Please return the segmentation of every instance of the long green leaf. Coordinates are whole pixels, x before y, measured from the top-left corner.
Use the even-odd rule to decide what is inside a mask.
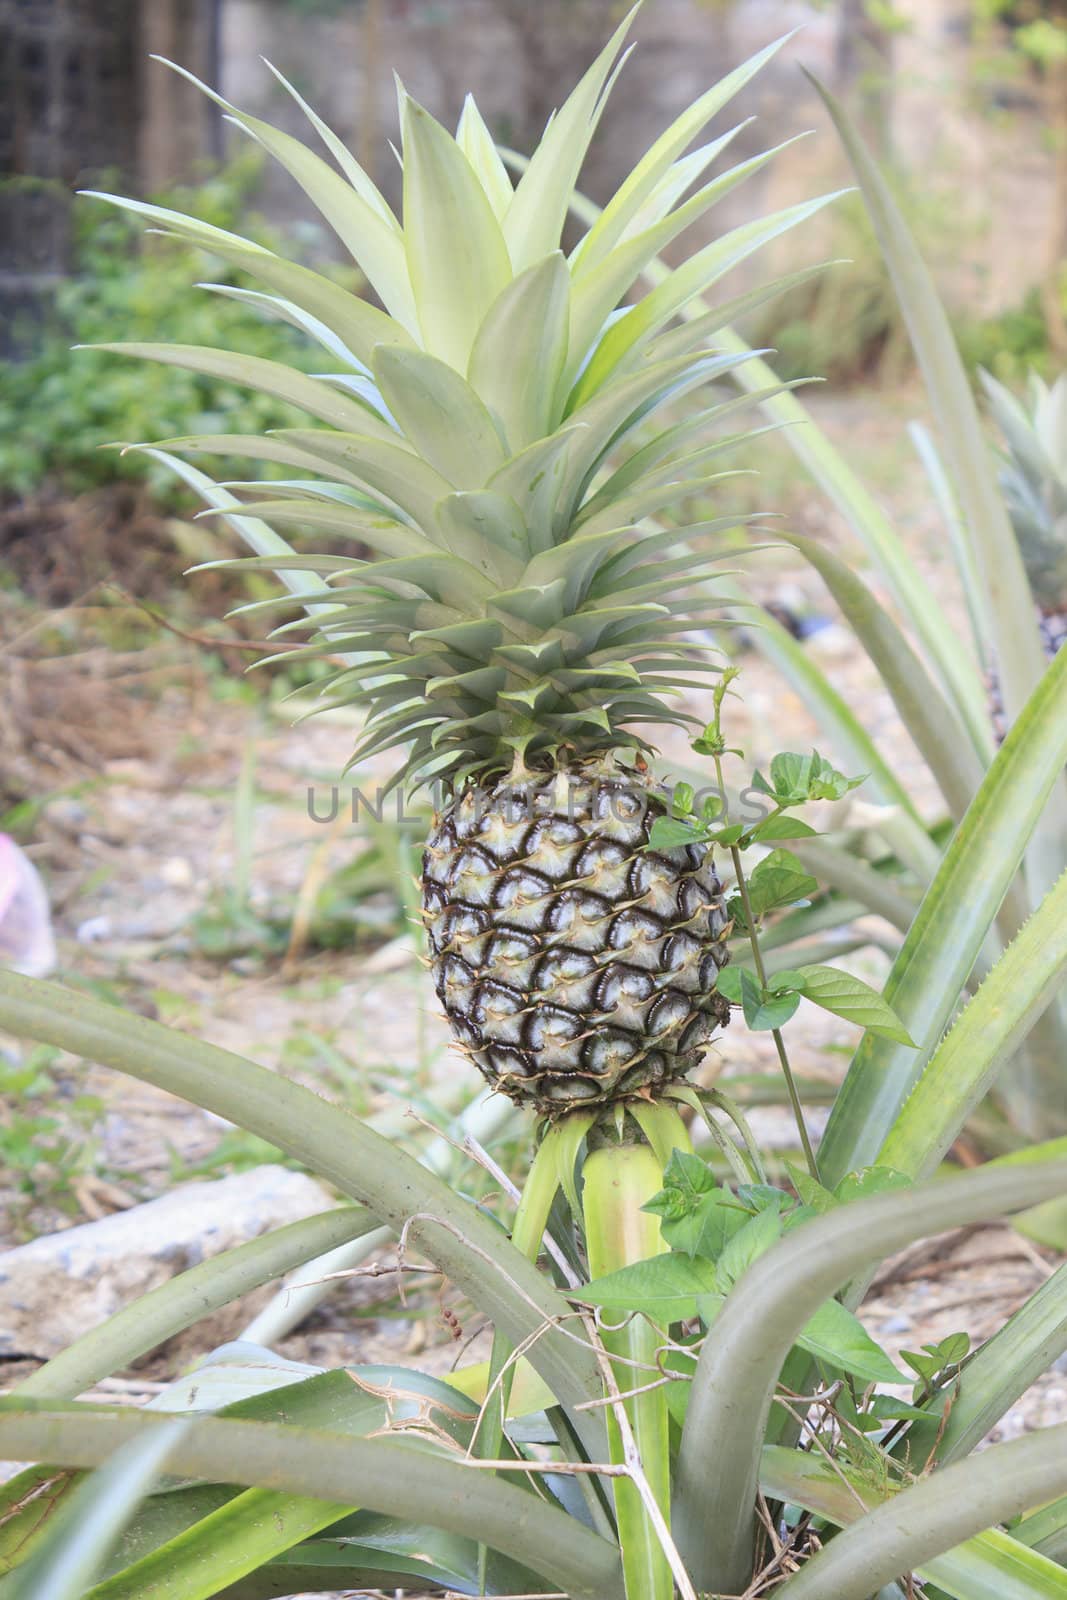
[[[173,365],[254,389],[282,400],[340,429],[352,432],[380,432],[381,437],[396,440],[395,432],[376,420],[366,408],[346,399],[336,389],[279,362],[208,347],[168,344],[130,342],[126,343],[104,343],[84,347]]]
[[[779,1593],[788,1600],[864,1600],[903,1573],[918,1568],[941,1586],[948,1577],[951,1592],[962,1600],[1056,1600],[1067,1588],[1062,1568],[1003,1536],[985,1534],[980,1551],[963,1545],[1004,1519],[1063,1492],[1067,1484],[1067,1425],[1060,1425],[1002,1444],[927,1476],[853,1522],[782,1584]],[[935,1575],[934,1567],[942,1560],[947,1566]],[[958,1559],[954,1567],[945,1552]]]
[[[474,338],[486,312],[511,277],[511,266],[501,227],[467,157],[443,127],[422,107],[402,92],[401,113],[403,144],[404,235],[407,263],[425,348],[461,373],[465,372]]]
[[[171,1421],[130,1439],[115,1450],[97,1472],[81,1484],[27,1562],[1,1583],[6,1600],[81,1600],[119,1537],[188,1428],[186,1423]]]
[[[219,1600],[267,1600],[295,1594],[341,1593],[355,1597],[382,1592],[472,1594],[514,1594],[535,1592],[543,1586],[535,1573],[495,1552],[489,1553],[484,1586],[480,1582],[476,1544],[409,1518],[385,1518],[363,1512],[343,1522],[325,1536],[305,1542],[226,1589]]]
[[[739,1594],[750,1579],[759,1455],[779,1372],[799,1332],[821,1304],[864,1266],[924,1236],[1033,1204],[1067,1190],[1067,1160],[1035,1167],[971,1172],[951,1180],[924,1184],[905,1192],[886,1193],[839,1208],[794,1229],[749,1268],[726,1300],[703,1345],[693,1381],[678,1462],[676,1528],[697,1586]]]
[[[919,1177],[933,1173],[970,1115],[1067,979],[1067,877],[1066,873],[1008,948],[932,1054],[924,1070],[894,1120],[876,1158],[877,1162]]]
[[[945,1553],[931,1557],[920,1566],[920,1576],[957,1600],[1062,1600],[1065,1574],[1052,1561],[1036,1556],[1017,1539],[994,1529],[980,1532]],[[845,1463],[835,1462],[832,1466],[814,1454],[771,1446],[764,1448],[760,1474],[761,1487],[768,1496],[798,1504],[840,1525],[864,1527],[866,1510],[880,1501],[897,1505],[899,1496],[875,1493],[870,1482]]]
[[[385,198],[345,144],[325,123],[299,93],[292,83],[271,62],[265,61],[267,68],[301,109],[324,143],[356,192],[393,230],[397,230],[397,222]]]
[[[601,259],[633,224],[656,186],[701,130],[762,68],[792,36],[791,32],[771,43],[725,76],[690,105],[659,137],[628,175],[593,224],[575,252],[573,264],[576,270],[585,271]]]
[[[1017,870],[1028,841],[1067,759],[1067,657],[1062,653],[1052,665],[1006,740],[952,841],[886,983],[884,995],[921,1049],[912,1051],[868,1035],[860,1045],[833,1110],[821,1147],[820,1164],[830,1184],[839,1181],[847,1172],[875,1160],[900,1111],[954,1013],[961,992]]]
[[[957,718],[900,629],[857,574],[822,543],[786,532],[779,536],[806,558],[824,581],[880,675],[907,730],[933,774],[955,820],[963,816],[981,781],[985,768],[966,743],[965,734]]]
[[[570,1308],[490,1220],[406,1154],[345,1111],[296,1084],[231,1053],[56,985],[0,971],[0,1026],[17,1037],[34,1038],[153,1083],[264,1137],[316,1170],[427,1254],[516,1344],[536,1333],[529,1359],[565,1404],[572,1406],[600,1393],[599,1369],[591,1352],[560,1330],[569,1326]],[[593,1450],[603,1443],[601,1419],[579,1412],[576,1425]]]
[[[324,323],[368,367],[374,346],[382,343],[412,347],[412,339],[401,324],[367,302],[305,266],[287,260],[243,237],[162,207],[98,191],[88,190],[80,192],[162,226],[167,233],[185,239],[257,278]]]
[[[478,1589],[477,1546],[472,1542],[408,1518],[388,1518],[365,1512],[346,1517],[325,1535],[305,1541],[226,1587],[219,1600],[273,1600],[283,1596],[343,1593],[362,1596],[381,1592],[474,1594]],[[487,1566],[487,1594],[535,1593],[543,1584],[531,1570],[492,1551]],[[171,1600],[170,1573],[159,1578],[151,1600]],[[107,1594],[94,1591],[85,1600],[109,1600]]]
[[[467,93],[457,128],[456,139],[476,174],[498,220],[506,214],[513,196],[512,182],[489,129],[472,95]]]
[[[927,477],[936,504],[948,535],[961,585],[970,623],[975,656],[985,671],[990,667],[989,652],[992,629],[986,615],[986,601],[967,527],[959,502],[931,435],[922,423],[914,420],[908,424],[908,432]]]
[[[1032,612],[1032,601],[1019,550],[995,477],[975,400],[945,311],[928,270],[887,185],[850,118],[835,97],[813,78],[812,82],[824,102],[856,174],[896,292],[939,426],[945,457],[970,530],[984,586],[1009,717],[1019,713],[1045,668],[1035,628],[1025,626]]]
[[[285,132],[239,110],[182,67],[161,57],[155,57],[203,92],[289,172],[353,256],[391,315],[413,334],[417,327],[411,287],[406,266],[401,233],[385,202],[371,203],[301,142]]]
[[[150,1528],[132,1530],[142,1548],[93,1590],[86,1600],[137,1600],[148,1594],[156,1600],[203,1600],[288,1551],[300,1541],[348,1516],[350,1505],[252,1487],[145,1551],[142,1543]],[[224,1414],[254,1421],[284,1420],[290,1427],[324,1427],[360,1438],[372,1437],[382,1429],[406,1422],[428,1421],[467,1449],[475,1417],[455,1390],[422,1374],[395,1367],[368,1367],[329,1373],[280,1388],[228,1408]],[[193,1379],[202,1385],[204,1368]]]
[[[718,280],[732,266],[818,207],[818,201],[743,224],[691,256],[660,291],[654,291],[608,324],[608,319],[641,274],[646,264],[736,187],[778,155],[783,145],[748,159],[715,178],[665,216],[636,234],[627,236],[591,272],[576,271],[572,296],[571,342],[567,386],[572,383],[589,350],[596,350],[570,396],[572,409],[598,390],[624,359],[670,319],[674,309],[690,295]],[[723,146],[733,135],[728,135],[718,143]]]
[[[562,252],[554,251],[511,281],[490,307],[476,335],[469,363],[468,378],[495,416],[511,456],[549,434],[559,419],[552,405],[567,355],[569,331],[570,278]]]
[[[493,420],[479,394],[448,364],[424,352],[385,348],[375,354],[374,369],[383,397],[416,451],[453,487],[463,490],[482,489],[490,477],[505,464],[505,452]]]
[[[248,1485],[406,1517],[416,1505],[419,1519],[491,1545],[537,1572],[578,1600],[618,1600],[618,1549],[571,1518],[522,1489],[433,1451],[385,1438],[365,1440],[317,1428],[295,1428],[281,1423],[201,1419],[172,1445],[167,1465],[180,1476]],[[127,1411],[108,1414],[84,1408],[55,1410],[43,1402],[24,1410],[10,1399],[0,1401],[0,1451],[9,1459],[45,1458],[78,1467],[93,1467],[130,1441],[151,1438],[172,1425],[147,1414]]]
[[[1045,669],[1045,660],[1033,612],[1033,602],[1020,551],[996,477],[975,400],[948,318],[929,273],[885,182],[846,112],[828,91],[813,79],[852,163],[893,281],[941,434],[941,440],[955,492],[966,517],[996,649],[998,674],[1009,720],[1017,716]],[[1061,785],[1060,806],[1040,823],[1027,850],[1025,867],[1032,904],[1036,904],[1067,864],[1067,790]]]
[[[241,513],[241,501],[196,468],[167,451],[153,447],[141,447],[142,452],[158,460],[214,507],[222,513],[227,524],[261,558],[293,556],[292,547],[265,523],[258,519]],[[334,610],[333,602],[319,603],[306,598],[321,593],[321,584],[308,572],[294,568],[278,568],[286,588],[304,603],[305,612],[309,617]],[[322,631],[329,632],[327,623]]]
[[[1067,1561],[1067,1494],[1015,1524],[1012,1533],[1022,1543],[1055,1561],[1062,1567]]]

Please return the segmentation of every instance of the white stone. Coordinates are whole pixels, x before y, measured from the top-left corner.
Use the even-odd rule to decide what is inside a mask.
[[[0,1354],[50,1357],[133,1300],[190,1267],[271,1230],[329,1208],[335,1201],[312,1177],[273,1164],[217,1180],[181,1185],[156,1200],[31,1241],[0,1256]]]
[[[48,899],[42,879],[26,854],[5,834],[0,834],[0,963],[28,976],[45,977],[55,968],[56,952]]]
[[[192,863],[185,857],[176,856],[167,858],[160,865],[160,876],[162,881],[170,887],[179,889],[191,887],[194,882],[194,873]]]

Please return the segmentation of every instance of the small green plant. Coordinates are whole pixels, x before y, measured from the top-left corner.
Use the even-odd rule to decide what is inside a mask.
[[[1002,383],[1014,384],[1022,381],[1031,370],[1049,377],[1056,362],[1049,344],[1047,327],[1040,288],[1033,288],[1016,304],[991,317],[979,318],[958,313],[952,320],[963,361],[971,374],[987,369]],[[1067,272],[1060,292],[1067,308]]]
[[[65,1093],[53,1070],[59,1053],[46,1047],[31,1047],[20,1057],[10,1058],[0,1049],[0,1158],[6,1177],[6,1185],[14,1190],[11,1202],[14,1223],[22,1230],[27,1212],[36,1205],[53,1206],[72,1215],[78,1213],[80,1202],[75,1188],[78,1177],[95,1171],[100,1154],[95,1129],[104,1107],[98,1095]]]
[[[888,1038],[910,1046],[913,1042],[884,1000],[863,981],[822,963],[768,972],[760,945],[759,929],[767,913],[809,903],[806,898],[820,887],[798,858],[779,844],[780,840],[813,837],[817,830],[790,812],[816,801],[839,801],[864,780],[847,778],[814,750],[810,755],[783,752],[770,763],[770,780],[757,771],[746,793],[767,798],[772,804],[752,822],[731,821],[723,762],[726,755],[739,756],[743,753],[728,746],[721,726],[723,702],[739,669],[725,669],[713,694],[714,714],[693,746],[696,754],[712,759],[715,784],[697,808],[698,792],[687,782],[673,790],[670,816],[656,818],[650,834],[649,849],[672,849],[694,844],[728,851],[733,865],[735,892],[726,903],[734,927],[749,942],[753,968],[734,963],[719,976],[719,992],[742,1009],[749,1029],[772,1033],[811,1178],[818,1180],[818,1169],[781,1030],[796,1012],[802,998]],[[744,852],[772,844],[749,875],[744,866]]]

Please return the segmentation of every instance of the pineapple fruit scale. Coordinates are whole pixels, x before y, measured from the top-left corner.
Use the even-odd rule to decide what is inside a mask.
[[[146,447],[197,489],[257,553],[230,566],[275,571],[283,581],[281,634],[305,633],[304,655],[333,663],[323,702],[363,708],[365,731],[349,765],[393,748],[406,752],[395,782],[445,791],[425,852],[423,900],[435,984],[457,1038],[492,1084],[548,1115],[656,1090],[691,1071],[728,1007],[715,988],[729,933],[722,890],[708,851],[648,849],[650,823],[666,804],[643,759],[658,725],[693,723],[677,701],[719,668],[696,640],[715,615],[715,568],[739,519],[727,512],[683,528],[656,520],[670,506],[715,492],[717,457],[741,438],[731,421],[762,398],[718,387],[743,358],[714,347],[720,328],[815,268],[740,293],[713,309],[697,298],[832,195],[739,225],[667,270],[658,255],[774,154],[766,152],[707,176],[738,128],[697,143],[707,123],[779,47],[773,44],[705,93],[663,132],[599,213],[576,192],[579,170],[624,56],[631,12],[561,108],[515,181],[469,98],[454,136],[399,88],[403,178],[402,222],[351,153],[286,82],[330,159],[202,88],[301,185],[362,270],[378,305],[278,253],[170,210],[103,196],[250,275],[258,289],[220,289],[296,326],[323,349],[325,372],[316,376],[226,350],[152,344],[104,346],[248,385],[301,408],[315,424],[257,435],[190,435]],[[281,465],[291,476],[220,486],[188,459],[216,454]],[[572,210],[587,228],[568,254],[560,239]]]

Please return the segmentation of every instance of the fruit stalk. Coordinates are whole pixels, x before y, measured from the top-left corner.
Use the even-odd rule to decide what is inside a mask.
[[[658,1218],[641,1209],[662,1187],[663,1165],[647,1144],[621,1144],[592,1150],[583,1167],[583,1210],[590,1276],[594,1279],[665,1251]],[[633,1315],[617,1328],[602,1327],[601,1333],[615,1383],[636,1447],[642,1473],[666,1524],[669,1515],[670,1473],[668,1419],[665,1385],[656,1382],[656,1355],[662,1340],[656,1329],[642,1315]],[[627,1600],[673,1600],[674,1580],[670,1559],[633,1476],[613,1479],[618,1536],[622,1552]],[[608,1432],[612,1464],[625,1464],[628,1452],[614,1407],[608,1410]]]

